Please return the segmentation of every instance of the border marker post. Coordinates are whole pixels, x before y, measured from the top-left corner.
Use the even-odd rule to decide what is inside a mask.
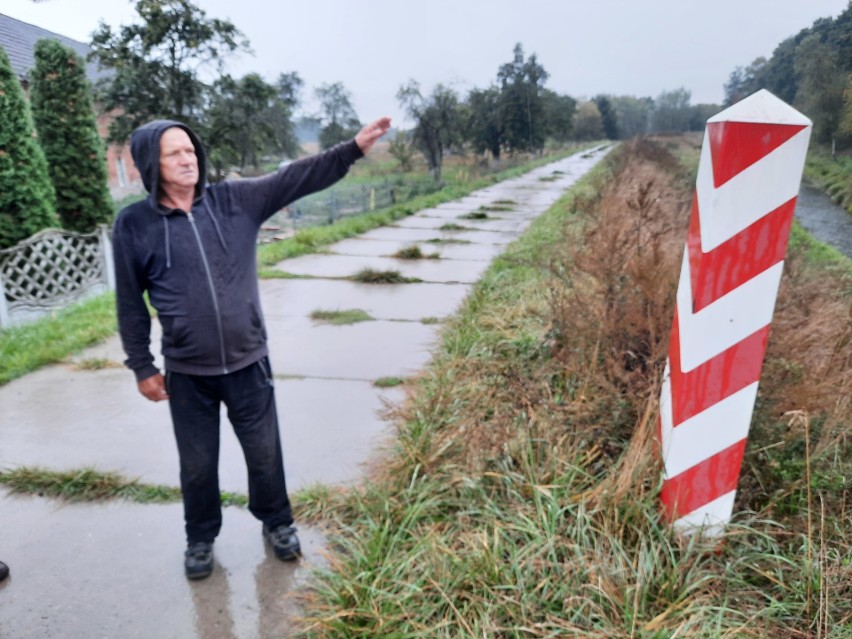
[[[688,233],[681,270],[668,356],[660,398],[660,435],[665,474],[661,497],[664,512],[677,530],[688,533],[700,530],[707,536],[720,535],[732,514],[735,495],[781,275],[812,126],[811,120],[763,89],[707,120]]]

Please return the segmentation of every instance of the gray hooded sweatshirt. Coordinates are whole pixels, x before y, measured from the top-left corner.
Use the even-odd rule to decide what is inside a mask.
[[[141,381],[157,373],[150,347],[151,318],[142,294],[147,291],[162,327],[162,349],[166,370],[195,375],[220,375],[246,368],[267,354],[266,333],[260,305],[256,267],[256,241],[261,224],[278,210],[299,198],[328,187],[346,175],[351,165],[363,155],[354,140],[315,156],[297,161],[266,176],[205,185],[206,155],[201,142],[192,130],[178,122],[158,119],[135,130],[131,138],[131,151],[149,197],[121,210],[113,226],[113,240],[119,332],[127,357],[125,363]],[[195,147],[200,176],[191,212],[168,208],[158,203],[159,152],[161,135],[172,126],[186,131]]]

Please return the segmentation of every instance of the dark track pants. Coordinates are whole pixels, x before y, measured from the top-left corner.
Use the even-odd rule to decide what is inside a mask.
[[[173,423],[180,459],[180,477],[183,497],[187,542],[212,541],[220,531],[222,520],[218,475],[220,436],[220,402],[225,404],[231,424],[243,450],[248,470],[249,496],[249,510],[255,517],[271,527],[293,524],[291,507],[286,488],[280,439],[274,395],[274,386],[268,359],[265,357],[249,367],[226,375],[199,376],[167,371],[166,380]]]

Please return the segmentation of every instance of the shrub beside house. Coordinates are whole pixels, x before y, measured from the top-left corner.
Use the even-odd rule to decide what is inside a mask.
[[[29,93],[31,72],[35,66],[34,52],[37,41],[44,38],[57,40],[63,45],[72,49],[85,60],[90,52],[88,45],[5,15],[0,12],[0,45],[5,49],[13,71],[18,78],[25,93]],[[141,192],[143,188],[141,178],[134,165],[130,153],[129,144],[120,145],[110,144],[106,146],[106,160],[108,172],[108,184],[111,195],[117,199],[129,194]],[[86,78],[93,85],[101,79],[109,76],[110,70],[101,70],[96,62],[86,62]],[[114,117],[113,113],[99,113],[97,119],[98,134],[106,142],[110,123]]]

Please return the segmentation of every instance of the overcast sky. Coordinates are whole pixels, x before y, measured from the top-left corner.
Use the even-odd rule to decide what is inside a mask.
[[[402,0],[196,0],[210,17],[230,19],[249,39],[255,56],[242,56],[227,67],[235,77],[256,71],[272,82],[281,72],[297,71],[306,83],[302,98],[308,111],[315,107],[313,89],[323,83],[344,82],[362,122],[388,113],[399,125],[403,115],[395,96],[400,86],[415,78],[427,92],[437,83],[451,84],[463,95],[473,87],[485,88],[496,78],[498,66],[511,60],[514,44],[521,42],[527,55],[534,53],[550,75],[546,87],[576,97],[591,97],[600,93],[656,97],[662,91],[683,87],[692,92],[692,102],[720,103],[729,72],[759,56],[769,57],[778,43],[822,17],[837,17],[850,0],[560,0],[427,0],[415,3]],[[135,21],[134,3],[123,0],[0,0],[0,12],[86,43],[102,18],[112,28]]]

